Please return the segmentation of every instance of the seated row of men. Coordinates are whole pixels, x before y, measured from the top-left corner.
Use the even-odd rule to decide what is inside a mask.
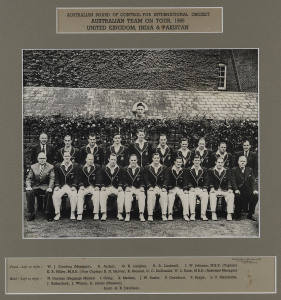
[[[34,207],[36,196],[45,192],[45,206],[48,220],[53,220],[52,210],[54,206],[55,214],[54,220],[60,219],[62,197],[67,194],[70,201],[71,211],[70,220],[76,220],[75,212],[77,208],[77,220],[82,220],[84,201],[86,195],[90,194],[93,204],[94,220],[99,220],[101,212],[101,220],[105,221],[107,217],[107,200],[109,195],[117,195],[117,218],[122,221],[125,206],[125,221],[130,221],[130,215],[133,196],[137,197],[140,221],[145,221],[144,214],[145,209],[147,205],[148,221],[153,221],[153,212],[156,201],[156,195],[160,196],[160,203],[163,221],[173,220],[173,208],[176,195],[180,198],[183,210],[183,218],[187,221],[195,221],[195,210],[197,196],[201,202],[201,220],[208,221],[206,214],[209,198],[212,214],[212,220],[217,221],[216,209],[217,203],[217,196],[223,196],[227,204],[227,220],[231,222],[235,204],[236,219],[240,220],[243,206],[247,203],[249,212],[247,217],[252,220],[256,220],[253,215],[258,198],[258,193],[255,187],[255,178],[252,168],[246,167],[247,159],[244,155],[238,158],[238,166],[231,169],[224,167],[224,161],[222,157],[216,157],[215,167],[208,169],[201,167],[201,157],[196,155],[193,158],[193,165],[187,168],[183,167],[183,158],[179,156],[174,161],[173,166],[169,167],[161,164],[161,158],[159,153],[153,153],[152,158],[152,163],[144,167],[139,166],[137,154],[130,155],[129,165],[123,168],[117,165],[117,154],[110,153],[108,164],[101,166],[94,163],[94,154],[87,154],[86,162],[83,166],[71,161],[71,153],[66,151],[63,154],[63,162],[54,166],[46,162],[46,155],[43,151],[38,154],[38,163],[32,165],[26,180],[26,193],[28,208],[30,215],[28,220],[34,220],[35,216]]]
[[[47,156],[47,161],[52,164],[63,162],[63,152],[70,152],[71,156],[71,161],[76,163],[85,164],[86,154],[93,154],[95,163],[100,165],[104,165],[108,163],[110,154],[113,153],[117,155],[117,164],[122,167],[129,166],[129,156],[136,153],[138,160],[138,165],[144,167],[152,162],[152,153],[159,153],[160,157],[160,163],[170,168],[174,163],[175,158],[179,156],[183,158],[183,164],[185,168],[193,166],[193,157],[196,155],[200,157],[202,167],[210,168],[215,166],[216,157],[222,157],[224,161],[224,166],[230,168],[237,166],[238,158],[243,155],[247,157],[247,166],[253,169],[255,176],[257,176],[258,166],[258,160],[255,152],[250,151],[251,146],[248,140],[243,141],[243,150],[232,154],[226,151],[227,147],[226,142],[221,142],[218,146],[218,150],[214,152],[206,148],[206,141],[202,138],[199,140],[197,148],[190,150],[188,147],[188,140],[185,138],[181,140],[181,147],[176,150],[171,147],[167,144],[167,138],[165,134],[160,134],[159,143],[155,149],[145,138],[145,133],[143,129],[139,129],[137,133],[137,140],[126,147],[121,144],[121,137],[120,133],[116,133],[113,138],[113,144],[105,150],[96,144],[96,138],[95,134],[89,134],[88,141],[88,145],[79,149],[72,146],[72,138],[68,134],[64,138],[64,147],[56,151],[53,146],[47,143],[48,138],[46,134],[41,134],[39,140],[41,141],[31,149],[31,161],[33,164],[37,162],[37,157],[40,152],[44,152]]]

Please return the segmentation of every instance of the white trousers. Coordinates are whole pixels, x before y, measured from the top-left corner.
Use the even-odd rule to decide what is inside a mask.
[[[83,189],[85,190],[79,189],[78,194],[77,213],[78,214],[83,214],[83,209],[85,197],[86,195],[90,194],[92,195],[91,199],[93,203],[93,213],[99,213],[100,201],[100,192],[95,190],[96,189],[92,186],[89,186],[85,188]]]
[[[133,199],[133,195],[135,195],[138,202],[139,211],[140,213],[144,213],[145,205],[145,192],[140,190],[140,188],[130,187],[130,191],[126,191],[125,189],[125,211],[126,213],[130,213]]]
[[[195,188],[195,189],[193,192],[189,191],[189,199],[190,213],[193,214],[195,213],[196,203],[196,198],[197,196],[200,198],[201,204],[201,213],[202,215],[206,215],[206,212],[208,204],[208,192],[206,191],[204,191],[200,188]]]
[[[153,211],[155,207],[156,201],[156,195],[160,195],[159,203],[160,203],[162,214],[166,215],[167,213],[167,209],[168,201],[167,192],[162,192],[162,190],[160,187],[156,186],[155,186],[152,191],[148,190],[147,193],[147,203],[148,215],[153,215]]]
[[[117,205],[118,213],[123,213],[124,207],[124,192],[123,190],[119,192],[118,189],[112,186],[108,186],[105,191],[100,191],[100,203],[101,213],[106,213],[107,211],[107,202],[108,196],[112,194],[117,196]]]
[[[61,199],[64,194],[67,194],[70,200],[71,212],[73,212],[76,210],[77,202],[77,191],[72,191],[70,186],[68,185],[63,185],[58,191],[54,191],[53,196],[53,202],[56,214],[60,213],[60,211],[62,199]]]
[[[210,192],[210,207],[212,212],[214,212],[216,211],[217,201],[217,196],[223,196],[225,199],[227,206],[227,213],[233,213],[234,211],[234,193],[226,191],[218,190],[213,191],[215,192]]]
[[[178,195],[181,201],[183,209],[183,215],[188,215],[189,213],[189,207],[188,194],[185,194],[183,190],[178,187],[175,187],[169,191],[168,198],[168,214],[173,214],[173,208],[176,195]]]

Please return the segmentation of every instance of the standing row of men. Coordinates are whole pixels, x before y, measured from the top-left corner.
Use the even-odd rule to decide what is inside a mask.
[[[66,147],[60,150],[63,159],[61,163],[56,164],[54,168],[46,160],[48,156],[46,143],[45,151],[38,154],[38,163],[32,165],[26,181],[27,191],[28,208],[30,213],[29,220],[33,220],[35,216],[34,211],[34,200],[39,190],[45,191],[45,208],[48,212],[48,219],[52,221],[51,208],[53,203],[55,211],[55,221],[60,219],[61,200],[63,195],[67,194],[70,200],[71,210],[71,219],[76,219],[75,212],[77,206],[77,220],[82,220],[84,199],[85,195],[90,194],[93,202],[95,220],[99,220],[99,210],[101,214],[101,220],[107,220],[107,197],[112,194],[117,195],[117,206],[118,211],[117,218],[123,221],[123,209],[125,204],[125,221],[129,221],[133,195],[137,197],[141,221],[145,221],[144,214],[147,193],[147,202],[148,220],[153,222],[153,212],[156,200],[156,195],[160,196],[160,204],[162,212],[162,220],[168,220],[173,220],[173,209],[175,196],[178,195],[181,201],[183,209],[183,219],[188,220],[195,220],[195,207],[197,198],[201,199],[201,219],[208,220],[206,213],[209,197],[213,220],[217,220],[216,212],[217,196],[224,196],[227,204],[227,220],[232,220],[234,197],[236,218],[240,221],[242,209],[249,210],[248,219],[256,220],[253,215],[257,201],[257,192],[255,186],[255,173],[254,168],[244,167],[252,161],[247,159],[255,154],[249,152],[246,158],[243,152],[239,157],[238,162],[239,166],[232,169],[225,168],[225,164],[229,167],[231,155],[225,151],[214,153],[215,165],[208,171],[204,166],[206,159],[205,141],[201,138],[198,148],[191,153],[187,148],[187,140],[183,140],[175,158],[172,154],[171,148],[167,146],[166,136],[160,136],[160,144],[151,155],[152,164],[149,157],[152,150],[151,144],[144,140],[145,135],[144,131],[138,131],[138,140],[127,149],[121,145],[120,135],[114,135],[114,144],[107,149],[108,163],[100,167],[101,155],[97,155],[99,148],[91,149],[91,139],[95,136],[89,135],[89,145],[76,152],[73,147],[68,148],[71,140],[69,136],[65,136]],[[84,150],[86,153],[86,162],[82,167],[75,162],[75,153],[80,152],[80,161]],[[126,167],[122,167],[126,156],[126,152],[134,150],[130,155],[129,163]],[[244,149],[248,147],[249,141],[243,143]],[[225,143],[221,143],[219,147],[224,148]],[[119,149],[115,149],[115,144],[119,145]],[[189,160],[193,160],[190,167]]]

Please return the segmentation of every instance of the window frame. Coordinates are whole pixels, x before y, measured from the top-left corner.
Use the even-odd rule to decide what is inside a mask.
[[[218,66],[219,70],[218,85],[218,90],[223,90],[225,91],[226,90],[226,86],[227,70],[227,65],[222,63],[221,62]],[[221,76],[221,68],[224,67],[224,76]],[[222,78],[223,80],[223,86],[220,86],[221,80]]]

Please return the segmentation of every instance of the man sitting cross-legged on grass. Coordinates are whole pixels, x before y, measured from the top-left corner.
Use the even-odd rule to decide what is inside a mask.
[[[91,199],[93,203],[94,220],[99,220],[100,195],[100,187],[102,179],[101,167],[94,163],[94,158],[93,154],[87,154],[86,160],[86,164],[80,169],[79,184],[78,198],[77,209],[77,220],[81,222],[82,218],[84,201],[86,195],[91,194]]]
[[[134,195],[136,196],[138,203],[139,211],[139,215],[140,221],[144,222],[145,220],[144,216],[145,202],[144,179],[143,177],[144,169],[137,164],[137,157],[134,153],[130,157],[130,165],[124,168],[124,176],[125,198],[125,206],[126,216],[125,221],[128,222],[130,221],[130,213],[132,204],[133,196]]]

